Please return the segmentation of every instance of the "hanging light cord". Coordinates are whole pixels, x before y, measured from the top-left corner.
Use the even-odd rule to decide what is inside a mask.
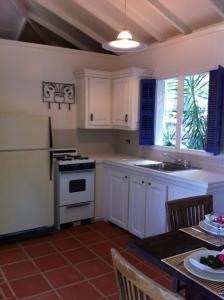
[[[126,8],[127,10],[126,4],[126,0],[124,0],[124,5],[125,19],[125,27],[124,27],[126,30],[127,26],[127,12]]]

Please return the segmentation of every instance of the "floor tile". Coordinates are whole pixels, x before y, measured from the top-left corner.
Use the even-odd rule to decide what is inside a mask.
[[[91,245],[88,247],[98,255],[102,257],[103,256],[110,255],[111,253],[111,248],[115,248],[115,246],[112,242],[108,241],[105,241],[105,242],[94,245]]]
[[[71,234],[75,236],[75,237],[89,232],[92,232],[91,227],[88,227],[88,225],[80,225],[82,226],[78,226],[71,228],[68,229],[70,233]],[[92,226],[92,225],[93,224],[89,225]]]
[[[4,294],[7,299],[9,298],[13,298],[14,296],[8,285],[5,283],[1,285],[1,288]]]
[[[135,238],[129,235],[124,235],[126,236],[119,237],[115,239],[113,239],[113,243],[117,246],[127,250],[128,248],[128,244],[129,242],[134,240]]]
[[[38,272],[34,265],[29,261],[22,261],[24,262],[15,263],[3,266],[2,269],[5,275],[8,280],[12,280],[27,276],[35,274]]]
[[[43,271],[44,271],[56,268],[62,267],[66,265],[67,265],[67,263],[66,261],[61,255],[57,254],[50,254],[52,255],[45,256],[40,258],[34,259],[35,264]]]
[[[75,283],[75,282],[83,280],[83,276],[78,272],[71,266],[68,266],[54,270],[46,272],[45,274],[48,279],[53,285],[56,288],[64,286],[68,284]]]
[[[85,247],[81,247],[74,250],[64,252],[64,256],[66,256],[69,260],[71,263],[75,264],[88,260],[90,260],[96,257],[92,252]]]
[[[63,299],[64,300],[95,300],[103,298],[101,297],[103,296],[99,294],[97,290],[92,287],[89,283],[85,282],[77,284],[64,288],[58,290],[59,293]]]
[[[52,291],[50,292],[49,292],[42,294],[26,298],[26,300],[59,300],[59,297]]]
[[[75,238],[69,237],[70,238],[60,239],[52,242],[53,246],[59,251],[64,251],[77,248],[83,245],[77,240]]]
[[[20,249],[16,249],[14,250],[4,251],[1,253],[0,254],[0,265],[11,263],[27,259],[27,257],[24,252]]]
[[[119,293],[117,293],[113,295],[108,297],[109,299],[110,300],[120,300]]]
[[[162,272],[126,250],[128,242],[136,238],[111,223],[99,222],[96,223],[78,226],[73,228],[67,228],[45,237],[35,238],[16,244],[7,245],[3,247],[0,246],[0,263],[5,274],[10,283],[10,288],[0,279],[0,286],[4,292],[6,297],[11,300],[26,297],[26,300],[53,300],[64,299],[93,300],[98,299],[119,300],[118,292],[112,264],[111,252],[111,248],[115,248],[131,263],[156,279],[165,278],[162,284],[169,286],[170,282],[169,278]],[[38,268],[43,272],[47,280],[39,273]],[[57,290],[52,291],[49,283]],[[60,296],[56,295],[58,290]]]
[[[105,256],[104,256],[101,258],[112,266],[110,267],[113,267],[113,263],[111,254]]]
[[[94,285],[98,289],[105,295],[111,295],[117,292],[118,292],[118,288],[116,283],[116,279],[114,273],[110,273],[112,274],[105,275],[91,280],[91,281]]]
[[[92,233],[94,232],[89,232],[78,236],[77,239],[83,243],[87,245],[88,245],[101,242],[107,239],[103,236],[96,232]]]
[[[27,240],[20,243],[22,246],[26,246],[37,245],[45,242],[49,242],[48,241],[49,236],[51,236],[51,235],[47,235],[45,236],[37,237],[29,239],[27,239]]]
[[[120,236],[127,235],[127,232],[122,230],[123,229],[120,229],[116,227],[109,226],[109,227],[102,228],[99,232],[103,235],[107,237],[108,238],[115,238]]]
[[[19,245],[16,243],[12,243],[10,244],[0,245],[0,253],[3,253],[1,252],[12,250],[19,249]]]
[[[31,257],[38,257],[50,254],[51,253],[55,252],[55,251],[51,246],[49,243],[41,243],[43,244],[29,246],[25,247],[24,248],[27,254]]]
[[[17,297],[20,298],[26,297],[37,294],[41,293],[50,289],[49,285],[48,284],[41,275],[38,275],[34,276],[27,278],[16,280],[10,283]]]
[[[70,237],[70,234],[68,230],[64,229],[60,231],[57,231],[53,234],[50,236],[49,235],[48,241],[50,241],[62,239],[69,237]]]
[[[95,277],[102,274],[108,273],[113,271],[113,269],[101,260],[97,258],[97,259],[92,260],[87,262],[81,263],[76,266],[79,271],[85,276],[88,278]]]

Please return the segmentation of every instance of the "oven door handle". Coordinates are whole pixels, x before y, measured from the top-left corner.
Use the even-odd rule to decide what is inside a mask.
[[[81,207],[90,205],[90,202],[85,202],[83,203],[71,204],[66,206],[66,210],[67,209],[78,207]]]

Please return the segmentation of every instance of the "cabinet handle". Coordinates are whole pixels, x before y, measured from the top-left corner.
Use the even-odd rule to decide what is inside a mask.
[[[142,181],[142,184],[144,184],[144,181]]]
[[[151,186],[151,183],[149,181],[148,185]]]
[[[125,121],[127,124],[128,120],[128,114],[125,114]]]
[[[125,179],[127,179],[127,176],[125,176]]]
[[[93,121],[93,113],[91,113],[90,116],[90,121]]]

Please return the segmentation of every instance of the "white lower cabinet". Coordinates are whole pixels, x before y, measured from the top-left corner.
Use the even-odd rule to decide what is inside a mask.
[[[108,219],[113,223],[119,226],[124,229],[128,230],[128,212],[129,190],[129,177],[127,174],[117,171],[110,170],[108,175],[109,177],[109,206]]]
[[[198,195],[209,194],[213,194],[214,204],[214,210],[221,210],[223,206],[223,200],[224,186],[216,187],[218,186],[210,187],[196,183],[190,184],[188,182],[184,183],[180,183],[174,182],[175,178],[168,178],[167,180],[161,179],[157,176],[141,174],[132,172],[125,168],[117,167],[114,166],[107,168],[107,181],[106,179],[104,198],[109,199],[109,202],[107,206],[107,219],[113,223],[141,238],[162,234],[167,231],[167,220],[166,201],[184,198]]]
[[[150,178],[136,175],[131,175],[115,170],[111,168],[108,173],[109,204],[108,213],[108,220],[135,235],[142,238],[166,232],[167,227],[165,202],[167,201],[167,186]]]
[[[206,194],[206,190],[202,191],[198,190],[198,189],[196,190],[192,188],[185,188],[180,186],[174,185],[170,185],[168,191],[168,200],[172,200],[184,198],[195,196],[203,194]]]
[[[146,198],[146,178],[138,176],[130,176],[130,182],[129,203],[128,225],[128,231],[137,236],[141,238],[145,237],[145,220]]]
[[[166,232],[167,228],[167,221],[166,206],[165,204],[167,200],[167,185],[166,185],[152,180],[147,182],[146,195],[146,200],[145,223],[145,237],[147,237],[159,234]]]

